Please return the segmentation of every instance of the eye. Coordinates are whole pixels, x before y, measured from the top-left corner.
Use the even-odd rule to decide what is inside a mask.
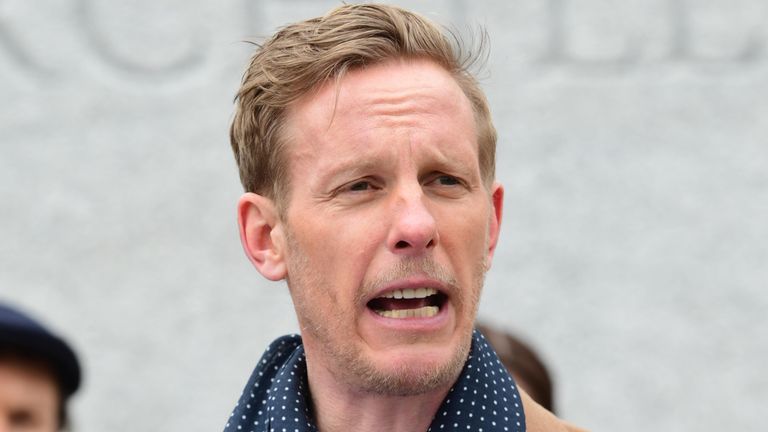
[[[438,177],[437,176],[436,181],[437,183],[444,186],[451,186],[460,185],[461,183],[457,178],[449,175],[442,175]]]
[[[356,205],[366,203],[376,199],[384,187],[384,183],[379,179],[374,177],[365,177],[352,180],[345,184],[339,186],[331,193],[330,197],[336,204],[351,205]]]
[[[435,173],[435,175],[428,180],[427,185],[430,185],[434,187],[450,187],[461,186],[465,184],[465,182],[459,178],[452,175],[439,173]]]
[[[471,188],[465,180],[459,177],[441,172],[437,172],[426,179],[424,187],[436,196],[447,198],[458,198],[463,196],[471,190]]]
[[[351,191],[364,191],[372,189],[372,184],[368,181],[358,181],[348,186],[348,190]]]
[[[341,186],[334,192],[334,195],[344,194],[361,195],[366,195],[381,189],[382,185],[381,182],[374,178],[367,177],[363,178],[359,178]]]

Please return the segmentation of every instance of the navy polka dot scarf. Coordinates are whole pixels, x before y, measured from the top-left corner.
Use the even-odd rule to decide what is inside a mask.
[[[292,335],[279,338],[269,346],[256,367],[225,427],[225,432],[294,432],[317,431],[310,406],[305,355],[300,336]],[[469,357],[458,380],[451,389],[435,415],[427,432],[456,431],[490,432],[495,431],[524,432],[526,428],[521,399],[513,380],[480,333],[475,329]]]

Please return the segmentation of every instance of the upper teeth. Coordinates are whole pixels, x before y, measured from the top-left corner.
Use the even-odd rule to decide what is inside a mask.
[[[437,294],[437,290],[433,288],[423,288],[407,289],[397,290],[389,292],[381,297],[388,298],[402,299],[421,298],[425,298],[429,296]]]

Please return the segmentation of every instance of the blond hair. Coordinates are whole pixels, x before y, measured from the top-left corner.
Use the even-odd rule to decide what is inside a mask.
[[[454,77],[473,107],[478,135],[479,167],[488,188],[495,177],[495,157],[496,135],[486,98],[469,69],[482,56],[482,38],[479,54],[473,56],[463,49],[460,39],[452,32],[445,33],[428,19],[397,7],[374,4],[357,4],[338,7],[324,16],[286,26],[259,47],[249,63],[236,98],[236,111],[230,130],[230,139],[244,189],[267,197],[275,201],[279,208],[288,201],[289,183],[282,130],[287,108],[299,98],[332,79],[340,79],[349,70],[400,58],[426,58],[440,65]]]

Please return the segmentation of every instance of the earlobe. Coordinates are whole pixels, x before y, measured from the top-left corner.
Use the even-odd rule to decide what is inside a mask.
[[[275,281],[285,278],[286,274],[286,268],[284,256],[284,238],[280,219],[273,201],[263,196],[252,193],[245,193],[238,202],[238,222],[241,240],[245,253],[256,268],[263,276],[270,280]]]
[[[491,211],[489,217],[489,229],[488,254],[486,258],[486,270],[490,268],[492,260],[499,237],[502,218],[504,190],[502,185],[495,181],[491,190]]]

